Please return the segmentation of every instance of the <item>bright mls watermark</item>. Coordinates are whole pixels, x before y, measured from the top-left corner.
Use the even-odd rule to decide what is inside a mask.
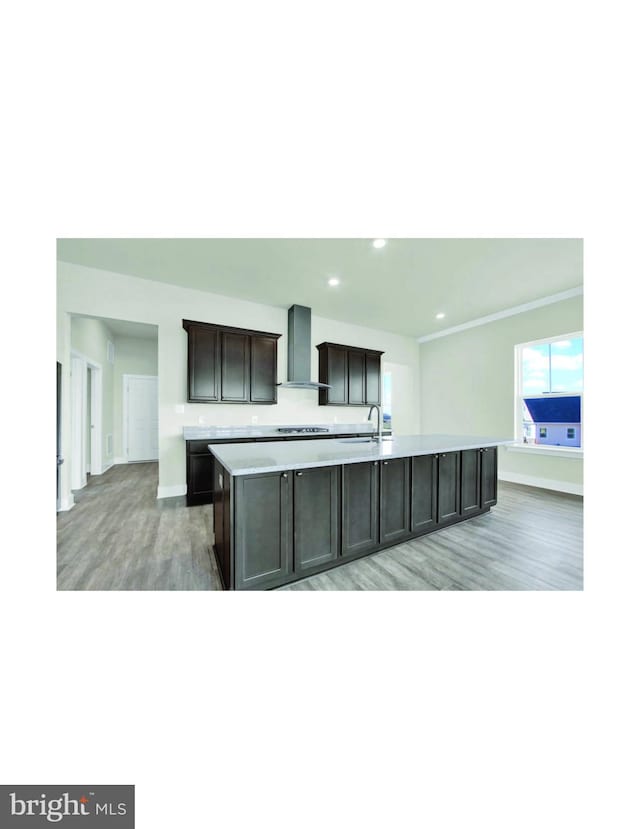
[[[10,786],[2,785],[0,789],[0,827],[29,829],[33,827],[71,825],[80,829],[95,827],[107,829],[135,829],[135,789],[134,785],[86,786],[22,785]]]

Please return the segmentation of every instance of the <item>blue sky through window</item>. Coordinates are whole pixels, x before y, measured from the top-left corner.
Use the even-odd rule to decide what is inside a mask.
[[[522,350],[522,394],[567,393],[583,392],[583,341],[582,336],[570,339],[564,339],[548,343],[526,346]]]

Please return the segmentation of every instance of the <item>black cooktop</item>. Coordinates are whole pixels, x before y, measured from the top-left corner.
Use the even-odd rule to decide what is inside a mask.
[[[329,428],[315,427],[281,427],[276,430],[282,433],[324,433],[329,432]]]

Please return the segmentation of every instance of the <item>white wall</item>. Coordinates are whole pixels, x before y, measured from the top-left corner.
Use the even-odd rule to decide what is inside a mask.
[[[70,341],[69,314],[83,314],[148,323],[158,326],[159,425],[159,491],[162,496],[185,492],[185,446],[181,431],[184,425],[197,425],[199,417],[209,424],[242,424],[251,422],[251,416],[256,416],[259,423],[304,423],[359,422],[366,418],[367,408],[319,407],[317,392],[279,388],[279,403],[272,406],[186,403],[187,387],[187,336],[182,327],[183,318],[283,334],[278,343],[278,381],[286,381],[287,345],[287,309],[269,306],[66,263],[58,262],[58,360],[63,364],[63,380],[67,377]],[[420,380],[418,343],[411,338],[322,318],[312,315],[312,346],[324,340],[384,350],[383,365],[390,364],[394,377],[394,431],[399,435],[419,432]],[[68,384],[63,382],[63,448],[69,451]],[[312,347],[312,378],[317,379],[317,350]],[[62,475],[63,493],[68,487],[67,464]],[[177,414],[176,404],[185,404],[185,414]]]
[[[421,376],[421,431],[514,437],[514,400],[515,390],[514,345],[582,330],[583,326],[583,302],[580,296],[424,343],[420,346]],[[583,471],[582,458],[560,458],[510,451],[500,448],[499,475],[503,478],[572,491],[581,491]]]
[[[114,376],[113,365],[107,361],[107,341],[114,341],[114,337],[110,329],[102,320],[92,319],[85,317],[72,317],[70,323],[70,339],[71,347],[98,365],[102,367],[102,464],[104,469],[113,463],[113,455],[107,454],[107,435],[113,432],[114,420],[113,398]],[[63,388],[69,377],[70,367],[68,361],[62,361],[58,353],[58,359],[62,364]],[[69,451],[63,453],[63,457],[70,457]]]

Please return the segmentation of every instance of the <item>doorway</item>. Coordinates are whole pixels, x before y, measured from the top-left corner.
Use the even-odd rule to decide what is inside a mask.
[[[102,474],[102,367],[78,352],[71,351],[71,490],[83,489],[87,482],[87,474],[98,475]]]
[[[123,452],[128,463],[135,462],[158,460],[159,455],[158,446],[158,376],[123,374]]]

